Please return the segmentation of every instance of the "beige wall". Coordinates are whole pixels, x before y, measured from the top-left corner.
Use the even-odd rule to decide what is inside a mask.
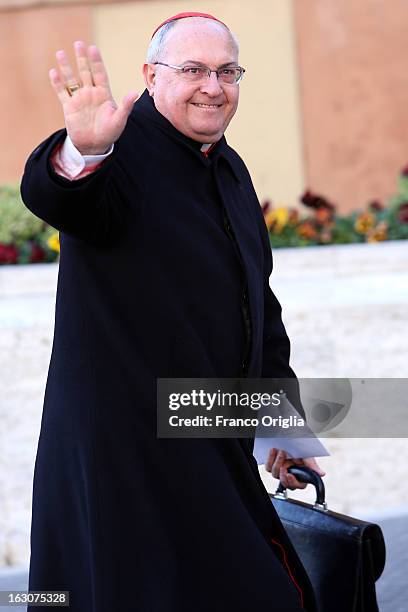
[[[101,49],[110,73],[114,93],[118,98],[135,86],[142,91],[141,67],[152,30],[166,17],[183,10],[203,10],[214,13],[235,31],[241,43],[241,64],[248,69],[241,87],[240,107],[227,132],[227,138],[243,157],[251,171],[260,200],[269,197],[276,203],[294,203],[306,185],[337,202],[341,211],[359,207],[372,198],[384,199],[394,192],[397,171],[408,162],[408,80],[406,76],[408,2],[380,0],[258,0],[239,3],[233,0],[210,0],[204,5],[195,1],[139,0],[134,2],[69,0],[67,6],[61,6],[63,0],[45,0],[54,6],[22,9],[23,3],[31,4],[36,0],[0,0],[0,67],[2,78],[0,90],[0,132],[4,145],[0,150],[0,183],[19,180],[26,157],[39,141],[63,125],[62,111],[48,81],[48,70],[54,63],[54,52],[62,46],[72,52],[72,42],[78,38],[97,43]],[[19,4],[19,10],[11,11],[10,4]]]
[[[7,151],[0,152],[0,182],[18,179],[25,159],[30,150],[49,133],[61,126],[62,118],[58,102],[48,82],[48,70],[53,64],[55,51],[62,47],[71,50],[73,41],[78,38],[97,43],[100,47],[108,67],[115,96],[119,97],[135,86],[142,91],[144,87],[141,75],[141,68],[152,31],[163,20],[174,13],[185,10],[203,10],[214,13],[235,31],[241,43],[241,62],[247,70],[241,89],[240,108],[227,133],[228,140],[241,154],[249,166],[260,198],[270,197],[277,201],[292,202],[302,190],[303,180],[292,22],[291,3],[287,0],[256,0],[251,3],[238,3],[231,0],[212,0],[203,5],[197,2],[153,0],[130,3],[101,4],[90,6],[75,6],[22,10],[0,14],[0,68],[7,87],[1,88],[0,107],[9,111],[0,115],[0,129],[7,142],[14,143]],[[24,0],[7,0],[20,3]]]
[[[6,182],[16,182],[21,176],[25,160],[38,143],[47,137],[50,133],[63,126],[63,117],[60,105],[49,83],[48,71],[54,64],[54,52],[62,47],[69,49],[76,38],[91,39],[90,16],[90,9],[86,7],[70,7],[63,10],[56,8],[35,9],[23,11],[0,13],[0,72],[1,76],[0,95],[0,133],[2,145],[0,149],[0,184]]]
[[[298,42],[299,72],[301,76],[301,98],[305,148],[305,167],[308,186],[340,204],[342,211],[364,206],[367,201],[376,198],[384,199],[395,192],[396,176],[399,169],[408,163],[408,2],[397,0],[295,0],[295,18]]]
[[[4,11],[17,10],[15,9],[25,10],[28,8],[38,7],[40,8],[56,6],[64,7],[68,6],[91,5],[101,4],[105,2],[110,3],[131,1],[133,0],[0,0],[0,12]]]
[[[239,3],[232,0],[198,2],[155,0],[127,5],[102,5],[93,11],[95,37],[103,52],[111,75],[113,90],[119,98],[134,86],[143,92],[144,87],[141,72],[148,42],[156,26],[168,17],[178,12],[192,10],[209,12],[228,24],[240,41],[240,62],[247,70],[241,88],[239,109],[226,134],[227,140],[237,149],[248,165],[260,198],[270,197],[277,201],[291,202],[299,195],[303,187],[303,176],[299,121],[298,97],[291,9],[291,3],[287,0],[257,0]]]

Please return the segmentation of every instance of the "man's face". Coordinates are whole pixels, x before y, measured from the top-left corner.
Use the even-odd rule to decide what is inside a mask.
[[[221,138],[237,108],[239,96],[239,86],[235,84],[219,84],[216,73],[212,72],[210,78],[206,77],[199,82],[189,82],[180,71],[164,66],[145,65],[144,70],[149,92],[153,95],[156,108],[163,115],[182,133],[199,142],[205,143],[216,142]],[[190,65],[197,62],[214,70],[227,64],[238,64],[237,50],[225,28],[213,21],[201,18],[187,18],[179,21],[168,33],[165,44],[165,52],[159,60],[172,65]]]

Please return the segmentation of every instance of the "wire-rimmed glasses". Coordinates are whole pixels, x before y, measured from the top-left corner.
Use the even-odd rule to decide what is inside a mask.
[[[242,79],[245,72],[244,68],[240,66],[230,65],[223,66],[215,70],[211,70],[208,66],[189,64],[182,66],[174,65],[161,62],[154,62],[154,65],[160,65],[179,70],[181,75],[187,80],[193,82],[202,82],[206,77],[211,78],[211,72],[215,72],[220,83],[225,84],[238,84]]]

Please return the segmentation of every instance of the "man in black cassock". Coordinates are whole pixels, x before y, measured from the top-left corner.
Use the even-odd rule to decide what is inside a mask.
[[[138,100],[132,90],[118,106],[112,98],[106,71],[97,47],[74,43],[79,76],[75,76],[64,51],[56,52],[58,68],[50,70],[50,80],[64,111],[65,127],[42,142],[27,160],[21,187],[23,201],[33,213],[60,231],[61,246],[54,337],[34,474],[29,590],[69,590],[71,612],[244,612],[317,610],[311,584],[278,518],[260,478],[251,439],[165,439],[156,437],[156,384],[158,378],[295,377],[289,365],[289,343],[281,318],[281,309],[268,284],[272,263],[267,231],[249,174],[239,155],[227,145],[224,132],[236,110],[243,69],[238,64],[237,41],[226,26],[210,15],[182,14],[165,21],[154,33],[144,68],[146,90]],[[269,468],[288,488],[304,487],[285,470],[291,461],[275,450]],[[321,472],[313,458],[296,460]]]

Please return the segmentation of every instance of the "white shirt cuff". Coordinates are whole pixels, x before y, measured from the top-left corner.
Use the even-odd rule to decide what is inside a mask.
[[[60,159],[63,166],[74,179],[77,176],[86,168],[97,163],[101,162],[112,153],[114,147],[113,143],[106,153],[98,155],[82,155],[75,146],[69,136],[67,135],[60,152]]]

